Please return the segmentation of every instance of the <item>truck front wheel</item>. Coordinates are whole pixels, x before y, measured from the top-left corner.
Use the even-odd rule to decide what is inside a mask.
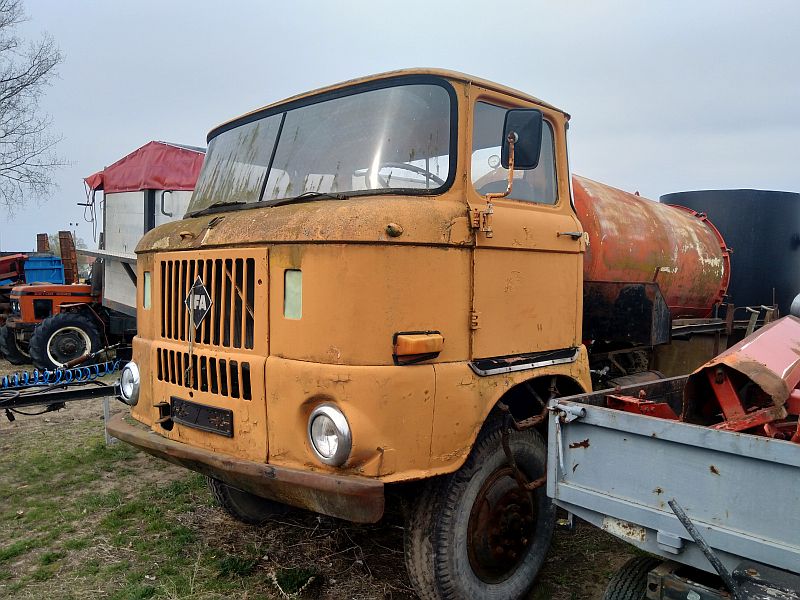
[[[215,478],[207,477],[207,484],[216,502],[232,517],[247,524],[256,525],[264,524],[273,518],[287,514],[292,510],[289,506],[253,495],[247,492],[239,490]]]
[[[30,341],[30,353],[33,364],[39,369],[56,369],[75,359],[100,349],[102,344],[98,327],[93,321],[81,314],[68,312],[56,314],[43,320],[35,329]]]
[[[530,493],[519,485],[502,447],[502,427],[498,424],[481,434],[465,464],[456,473],[430,481],[409,510],[405,539],[405,555],[407,570],[417,593],[424,600],[454,600],[463,598],[514,599],[523,597],[532,586],[550,546],[555,524],[555,509],[543,486]],[[524,479],[529,482],[544,476],[546,461],[546,444],[537,431],[509,432],[509,445]]]

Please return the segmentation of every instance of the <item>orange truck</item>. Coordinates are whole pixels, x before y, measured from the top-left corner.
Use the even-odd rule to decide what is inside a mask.
[[[716,317],[730,275],[727,247],[703,215],[656,203],[569,173],[567,158],[567,113],[523,92],[463,74],[437,70],[409,70],[363,78],[300,95],[244,115],[211,130],[206,159],[185,218],[148,231],[137,247],[138,334],[133,342],[133,358],[120,375],[120,398],[132,408],[109,423],[109,433],[147,452],[206,475],[214,495],[231,515],[248,523],[262,523],[293,506],[356,522],[378,522],[388,498],[401,497],[406,508],[405,565],[420,598],[520,598],[532,587],[554,533],[555,509],[544,488],[546,404],[552,397],[658,377],[659,352],[670,348],[673,328],[702,325],[703,332],[726,324]]]

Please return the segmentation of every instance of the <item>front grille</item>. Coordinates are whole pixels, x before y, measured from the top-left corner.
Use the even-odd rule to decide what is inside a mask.
[[[251,371],[249,362],[221,359],[195,353],[191,356],[186,352],[157,348],[157,375],[159,380],[187,388],[238,399],[251,400]]]
[[[258,311],[265,303],[256,303],[256,282],[260,285],[266,272],[257,274],[257,262],[255,257],[242,257],[218,258],[224,251],[214,253],[215,258],[177,259],[160,260],[161,337],[165,339],[180,341],[188,341],[191,334],[192,324],[184,302],[195,279],[200,276],[212,299],[211,310],[194,334],[194,343],[233,348],[254,349],[255,324],[260,318]],[[258,265],[259,271],[266,268]]]

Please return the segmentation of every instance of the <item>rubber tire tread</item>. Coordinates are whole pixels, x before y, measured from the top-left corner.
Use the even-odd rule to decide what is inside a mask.
[[[404,534],[406,568],[415,591],[422,600],[460,600],[457,581],[459,573],[450,573],[447,562],[449,541],[440,526],[444,518],[448,518],[456,511],[465,483],[465,474],[477,468],[496,452],[502,453],[500,422],[490,424],[481,432],[468,458],[459,470],[452,474],[434,479],[427,483],[409,511]],[[549,525],[544,531],[538,532],[547,538],[543,551],[524,560],[538,562],[537,574],[544,562],[555,527],[555,509],[551,502],[545,499],[545,507],[549,507],[549,515],[545,515],[545,522],[549,521]],[[540,434],[533,429],[511,434],[536,445],[546,461],[546,445]],[[535,574],[524,589],[519,589],[512,597],[505,594],[504,598],[521,598],[530,590],[535,580]],[[542,471],[546,465],[542,461]]]
[[[263,525],[275,517],[282,516],[292,511],[292,507],[273,501],[261,498],[252,494],[237,489],[217,479],[210,477],[206,477],[207,484],[216,502],[232,517],[241,522],[252,525]]]
[[[54,369],[59,367],[51,362],[48,357],[46,345],[53,334],[65,327],[78,327],[82,329],[88,334],[91,344],[91,352],[98,351],[102,346],[102,341],[97,325],[87,317],[78,313],[66,312],[51,316],[43,320],[35,329],[29,344],[31,360],[34,366],[39,369]]]
[[[647,573],[660,564],[663,560],[647,556],[638,556],[629,560],[618,570],[609,583],[604,593],[603,600],[646,600],[647,584]]]
[[[0,327],[0,351],[5,358],[13,365],[17,366],[27,364],[29,363],[31,359],[20,352],[17,347],[15,337],[14,339],[13,331],[4,325],[5,326]]]
[[[436,585],[434,574],[434,555],[431,537],[434,530],[438,513],[437,506],[437,500],[444,491],[440,480],[432,480],[425,484],[420,494],[414,501],[408,512],[404,532],[404,557],[407,573],[413,588],[420,600],[441,600]]]

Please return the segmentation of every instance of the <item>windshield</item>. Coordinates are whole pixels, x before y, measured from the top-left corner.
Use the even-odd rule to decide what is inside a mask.
[[[188,209],[188,214],[216,205],[277,201],[315,194],[333,194],[380,193],[390,190],[424,194],[435,193],[445,186],[451,173],[451,95],[443,85],[430,83],[398,85],[354,93],[282,111],[278,107],[265,116],[224,131],[210,140],[204,164]]]

